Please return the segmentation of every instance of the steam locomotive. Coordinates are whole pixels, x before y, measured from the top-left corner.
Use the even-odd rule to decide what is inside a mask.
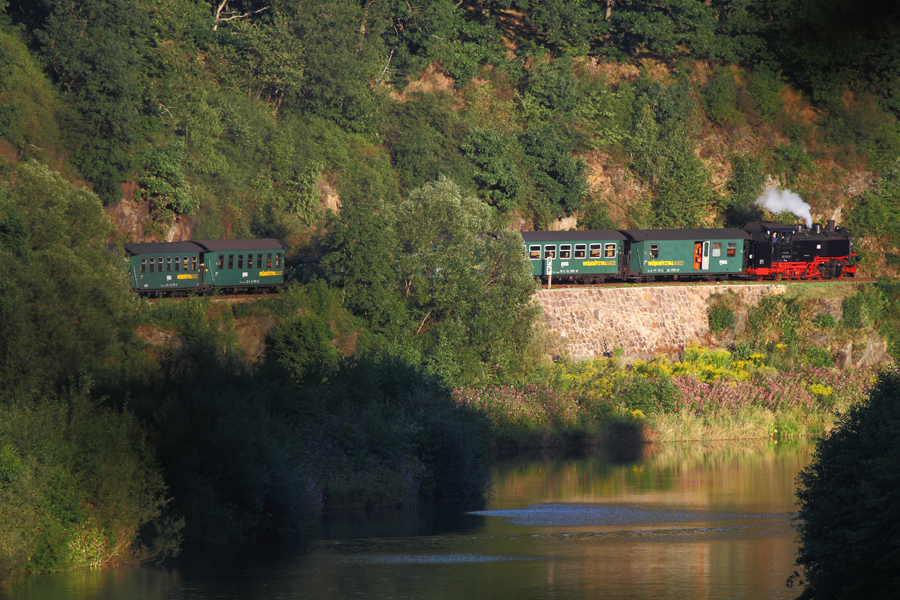
[[[522,233],[526,259],[530,261],[533,275],[548,283],[554,278],[579,283],[592,283],[610,280],[621,281],[691,280],[708,281],[727,279],[783,279],[806,280],[836,279],[855,276],[857,255],[853,251],[852,238],[848,231],[829,220],[827,224],[795,225],[772,222],[749,223],[742,228],[639,230],[543,231]]]

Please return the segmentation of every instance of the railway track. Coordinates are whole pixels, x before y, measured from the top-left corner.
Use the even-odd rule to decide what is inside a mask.
[[[278,293],[266,293],[258,294],[221,294],[206,296],[195,295],[191,296],[168,297],[158,298],[145,298],[149,302],[154,303],[161,300],[168,300],[183,301],[192,298],[201,298],[208,299],[213,302],[239,302],[253,300],[260,300],[268,298],[276,298],[281,295]]]
[[[736,280],[714,281],[663,281],[634,283],[612,282],[588,284],[560,283],[552,282],[549,289],[571,289],[620,288],[676,286],[730,285],[734,286],[753,285],[826,283],[841,284],[851,284],[872,283],[878,280],[870,277],[856,277],[836,280],[787,280],[777,281],[773,280],[761,281]],[[194,297],[208,298],[213,302],[238,302],[280,297],[279,293],[255,294],[219,294],[211,296],[194,296],[155,298],[146,299],[152,303],[161,300],[175,300],[182,301]],[[548,286],[542,282],[539,289],[547,290]]]
[[[828,283],[839,284],[850,284],[873,283],[878,279],[867,277],[856,277],[831,280],[767,280],[763,281],[749,280],[699,281],[664,281],[627,283],[619,282],[612,282],[588,284],[562,283],[551,282],[550,288],[546,283],[541,283],[540,290],[555,289],[573,289],[610,288],[658,287],[663,286],[693,286],[716,285],[730,285],[734,286],[753,285]]]

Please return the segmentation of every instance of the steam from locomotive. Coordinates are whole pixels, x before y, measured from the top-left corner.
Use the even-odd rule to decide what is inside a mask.
[[[812,223],[811,210],[811,206],[802,200],[800,196],[789,190],[782,190],[780,191],[776,188],[768,188],[766,192],[755,201],[755,205],[760,207],[774,214],[789,212],[794,215],[805,220],[807,228],[811,227]]]

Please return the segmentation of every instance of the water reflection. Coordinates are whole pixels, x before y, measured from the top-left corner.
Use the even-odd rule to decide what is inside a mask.
[[[804,440],[789,444],[753,443],[643,447],[641,456],[630,462],[599,455],[565,456],[541,454],[511,458],[495,465],[493,494],[481,505],[431,507],[410,513],[388,513],[363,519],[358,515],[332,515],[306,538],[286,545],[190,552],[172,564],[161,568],[121,568],[36,577],[5,592],[0,597],[27,600],[83,600],[239,598],[448,598],[698,598],[790,598],[797,595],[784,587],[795,553],[794,533],[789,524],[796,473],[809,462],[812,445]]]

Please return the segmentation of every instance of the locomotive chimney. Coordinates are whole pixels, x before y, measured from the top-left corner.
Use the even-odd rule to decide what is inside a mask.
[[[836,220],[832,219],[827,221],[826,227],[826,231],[831,232],[835,231],[835,221]]]
[[[803,224],[795,224],[794,229],[795,233],[801,233],[805,230],[805,225]]]
[[[822,232],[822,227],[820,223],[814,223],[812,227],[813,229],[813,233],[817,234],[821,234]]]

